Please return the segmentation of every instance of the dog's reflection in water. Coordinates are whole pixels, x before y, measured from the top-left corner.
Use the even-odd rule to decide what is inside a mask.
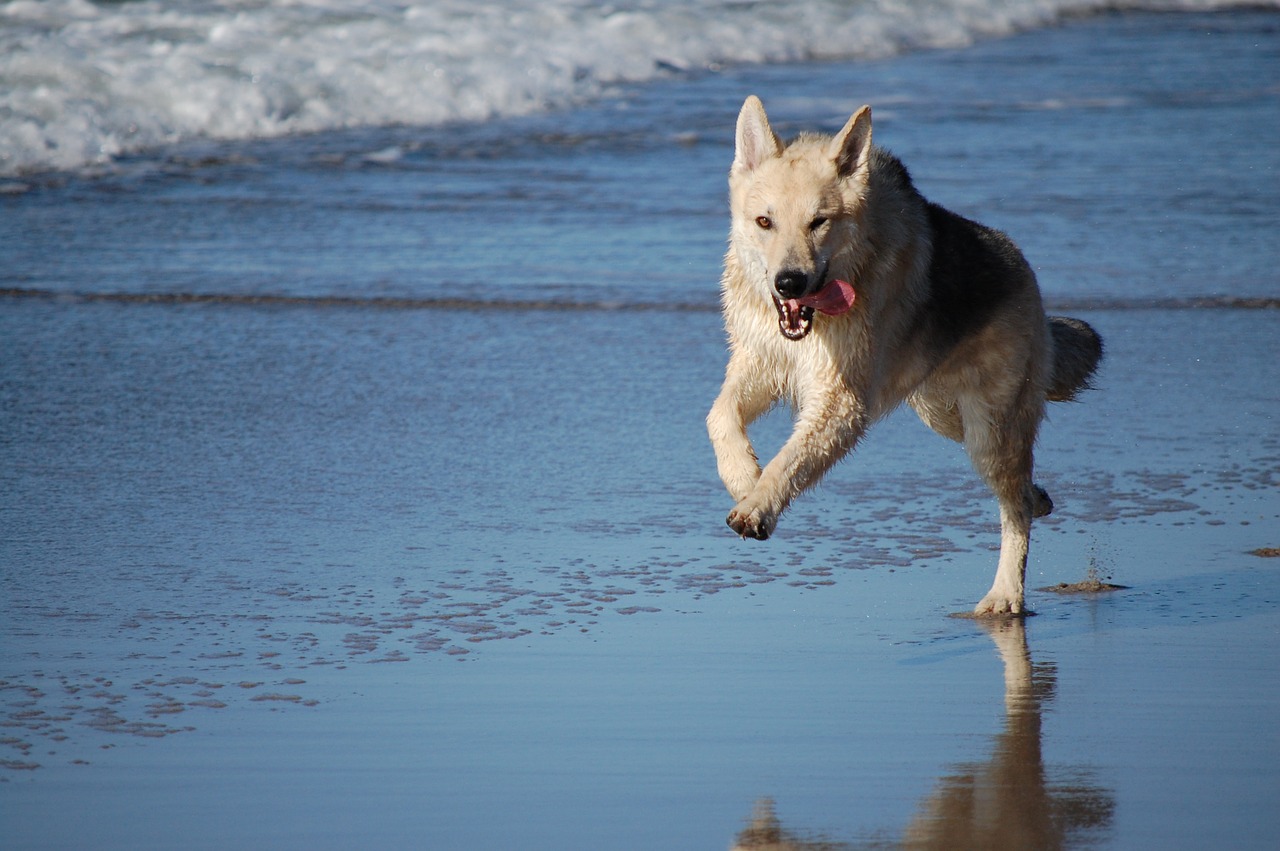
[[[1052,699],[1056,681],[1054,666],[1033,664],[1028,647],[1022,618],[977,621],[993,640],[1004,664],[1006,716],[1005,730],[994,738],[991,758],[981,763],[962,765],[939,781],[938,789],[924,801],[900,840],[844,842],[807,839],[785,828],[775,814],[771,800],[760,800],[750,823],[737,838],[733,851],[835,851],[872,848],[939,849],[1054,849],[1086,844],[1109,827],[1115,804],[1111,791],[1089,782],[1088,770],[1047,770],[1042,759],[1041,719],[1043,706]]]

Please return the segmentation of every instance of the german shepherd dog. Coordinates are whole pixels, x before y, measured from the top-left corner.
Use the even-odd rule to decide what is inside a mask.
[[[962,217],[922,198],[899,159],[872,144],[871,111],[863,105],[836,135],[803,134],[785,146],[774,133],[758,97],[745,101],[737,122],[735,155],[730,174],[731,234],[722,277],[722,307],[730,351],[725,380],[706,420],[721,479],[736,503],[726,521],[742,538],[768,539],[786,506],[854,448],[869,426],[906,401],[932,430],[964,445],[976,470],[1000,500],[1001,551],[993,587],[973,610],[979,615],[1024,615],[1024,577],[1032,518],[1052,511],[1050,496],[1033,482],[1033,449],[1046,402],[1070,400],[1088,384],[1102,357],[1102,339],[1088,324],[1075,319],[1045,316],[1035,274],[1007,235]],[[762,471],[746,427],[781,400],[795,412],[794,432]]]

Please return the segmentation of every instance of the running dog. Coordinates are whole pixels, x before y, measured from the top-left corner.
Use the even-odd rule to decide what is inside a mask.
[[[768,539],[786,507],[854,448],[869,426],[906,401],[932,430],[964,445],[975,468],[1000,501],[1001,547],[994,585],[973,611],[980,616],[1024,614],[1024,578],[1032,518],[1052,511],[1050,496],[1033,482],[1033,449],[1046,401],[1070,400],[1087,387],[1103,355],[1102,339],[1088,324],[1072,318],[1046,317],[1034,272],[1007,235],[959,216],[921,197],[902,162],[872,143],[871,108],[861,107],[835,136],[806,133],[784,145],[774,133],[758,97],[745,101],[737,121],[735,154],[729,177],[731,232],[721,285],[722,305],[730,352],[724,384],[706,420],[721,479],[736,503],[726,521],[742,538]],[[795,411],[794,432],[762,471],[746,430],[750,424],[781,400]]]

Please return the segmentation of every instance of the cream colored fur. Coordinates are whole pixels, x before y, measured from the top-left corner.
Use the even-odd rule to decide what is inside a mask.
[[[743,538],[767,539],[790,503],[854,448],[868,427],[906,400],[937,433],[964,443],[977,471],[999,497],[1002,531],[1000,559],[992,588],[975,609],[980,614],[1018,614],[1024,611],[1024,576],[1032,515],[1047,513],[1052,503],[1032,482],[1032,450],[1050,382],[1054,347],[1033,273],[1011,242],[999,232],[982,229],[1001,253],[1000,302],[953,344],[936,343],[920,333],[922,317],[929,318],[938,270],[932,262],[937,229],[930,224],[930,209],[889,157],[871,146],[871,109],[862,107],[835,136],[805,135],[784,146],[773,133],[760,100],[750,96],[740,112],[730,179],[731,235],[722,278],[722,306],[730,353],[724,384],[706,420],[721,478],[736,503],[726,521]],[[842,315],[813,314],[810,333],[797,341],[783,336],[775,303],[778,275],[785,270],[810,277],[815,288],[834,278],[852,282],[857,294],[852,310]],[[795,411],[794,432],[762,469],[748,435],[747,426],[780,401]]]

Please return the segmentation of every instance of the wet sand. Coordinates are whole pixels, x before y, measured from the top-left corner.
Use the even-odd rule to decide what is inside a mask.
[[[1270,389],[1250,380],[1275,362],[1278,318],[1272,311],[1120,311],[1088,315],[1112,344],[1099,391],[1056,412],[1042,439],[1039,467],[1059,509],[1035,528],[1030,587],[1098,578],[1129,587],[1101,597],[1032,592],[1026,630],[954,620],[989,583],[997,541],[995,509],[957,451],[904,414],[889,421],[761,546],[720,531],[726,501],[714,479],[697,414],[718,381],[714,315],[589,314],[566,336],[537,311],[511,315],[503,341],[424,333],[457,317],[433,311],[384,313],[195,308],[173,311],[8,303],[3,322],[32,341],[28,417],[66,405],[57,376],[101,368],[72,425],[85,451],[68,457],[55,417],[24,440],[31,469],[61,469],[28,495],[51,520],[76,506],[117,506],[114,522],[34,531],[9,562],[44,568],[11,576],[5,644],[5,819],[22,847],[226,846],[351,847],[369,841],[437,847],[724,847],[763,797],[798,837],[817,831],[856,847],[884,839],[923,846],[998,821],[1049,843],[1119,847],[1265,847],[1274,836],[1279,563],[1251,551],[1275,545],[1277,437]],[[510,386],[434,370],[409,383],[401,372],[460,351],[477,371],[507,365],[547,403],[521,407]],[[94,365],[107,336],[147,350],[148,363],[183,363],[187,378]],[[201,407],[254,411],[260,435],[219,444],[220,420]],[[271,356],[277,340],[319,339],[330,333],[345,341],[283,365]],[[469,401],[426,422],[400,415],[420,399],[447,400],[463,385]],[[573,358],[584,334],[607,336],[625,357]],[[232,352],[198,343],[236,328],[247,342]],[[1191,336],[1208,341],[1192,352],[1176,343]]]
[[[394,305],[329,299],[120,299],[0,295],[0,373],[4,599],[0,615],[0,813],[7,848],[519,848],[934,847],[1274,848],[1280,840],[1280,566],[1279,429],[1280,317],[1258,279],[1241,292],[1265,300],[1252,310],[1220,301],[1167,303],[1152,281],[1077,311],[1105,336],[1109,352],[1095,392],[1054,410],[1041,436],[1037,470],[1057,509],[1034,526],[1028,581],[1033,618],[993,624],[960,618],[990,585],[999,540],[995,506],[959,451],[904,412],[890,418],[762,543],[733,538],[702,421],[724,367],[722,333],[711,303],[660,289],[624,304],[591,298],[574,311],[514,303],[473,310],[437,303],[434,289]],[[125,183],[68,192],[133,205],[150,196]],[[776,414],[756,431],[764,451],[784,438],[789,422]],[[1118,587],[1106,593],[1062,594],[1059,586],[1093,581]],[[1094,300],[1116,281],[1093,273],[1080,292]],[[131,290],[123,276],[100,282],[99,293]],[[58,282],[22,280],[9,287],[58,290]],[[683,168],[722,153],[692,150]]]

